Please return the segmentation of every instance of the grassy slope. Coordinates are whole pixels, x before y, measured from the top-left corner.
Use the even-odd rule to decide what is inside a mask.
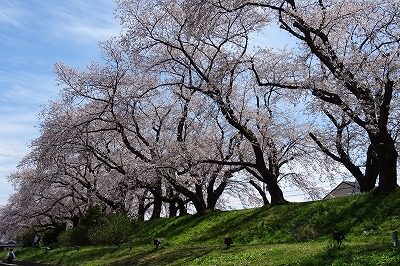
[[[151,221],[138,225],[136,233],[133,237],[134,247],[130,252],[126,244],[120,247],[84,247],[79,252],[72,248],[62,248],[51,250],[46,254],[44,250],[32,249],[21,249],[18,253],[19,259],[62,265],[400,265],[400,250],[393,250],[391,244],[391,231],[400,230],[400,190],[386,197],[371,195],[364,195],[323,201],[303,203],[293,203],[285,205],[225,212],[215,211],[201,217],[189,216]],[[341,249],[334,247],[330,235],[335,228],[346,232],[346,238]],[[223,240],[227,236],[234,238],[234,245],[229,249],[224,249]],[[154,238],[161,238],[163,243],[160,249],[155,249],[151,244]]]

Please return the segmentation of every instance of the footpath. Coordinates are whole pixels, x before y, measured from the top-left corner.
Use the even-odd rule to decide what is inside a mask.
[[[29,266],[52,266],[48,264],[35,263],[33,262],[27,262],[15,260],[12,264],[7,263],[0,261],[0,266],[16,266],[20,265]]]

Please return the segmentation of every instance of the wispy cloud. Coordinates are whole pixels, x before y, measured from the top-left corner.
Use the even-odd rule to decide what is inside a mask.
[[[16,26],[20,26],[24,16],[26,16],[26,12],[25,11],[17,2],[13,1],[0,1],[0,25],[2,24],[6,24]]]
[[[39,106],[47,103],[49,99],[56,97],[58,90],[56,86],[56,76],[51,73],[45,74],[25,72],[25,71],[14,72],[0,71],[0,85],[2,92],[0,102],[3,102],[3,105],[9,103],[15,104],[14,101],[18,99],[17,103],[24,105],[32,104]],[[0,110],[5,107],[0,106]]]
[[[5,202],[8,196],[12,191],[12,185],[8,184],[6,177],[16,170],[17,165],[29,151],[30,142],[39,136],[38,122],[38,115],[48,102],[56,99],[60,88],[56,86],[56,77],[53,71],[53,63],[61,61],[76,67],[82,67],[99,58],[98,42],[119,34],[120,28],[113,16],[115,6],[113,0],[75,0],[53,1],[21,0],[0,0],[0,89],[1,93],[0,98],[0,204]]]
[[[52,26],[53,32],[57,37],[71,38],[75,41],[81,42],[106,40],[118,34],[120,30],[117,20],[113,18],[113,14],[115,7],[114,2],[110,0],[106,1],[77,1],[72,0],[67,4],[61,4],[57,6],[48,7],[45,11],[53,20]]]
[[[11,115],[0,115],[0,166],[9,169],[15,169],[16,165],[28,152],[31,141],[39,135],[39,128],[35,126],[38,120],[36,112],[25,112],[27,111]]]
[[[68,32],[72,34],[72,36],[78,40],[86,39],[88,38],[100,41],[102,40],[106,40],[112,37],[117,35],[119,31],[119,28],[105,28],[94,25],[84,24],[75,23],[69,25],[64,28],[65,32]]]
[[[258,50],[260,46],[261,47],[266,47],[278,49],[285,47],[289,49],[296,47],[296,40],[288,34],[281,29],[280,29],[278,25],[272,24],[272,25],[257,33],[251,34],[250,39],[250,48],[254,50]]]
[[[25,113],[10,115],[0,115],[0,178],[0,201],[0,205],[4,205],[7,201],[8,196],[13,190],[13,186],[8,181],[7,177],[12,173],[16,171],[16,168],[19,163],[28,153],[30,149],[29,147],[32,139],[39,135],[38,129],[34,127],[36,116],[35,112]]]

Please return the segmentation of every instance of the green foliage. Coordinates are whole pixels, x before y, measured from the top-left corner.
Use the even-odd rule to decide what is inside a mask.
[[[79,225],[82,226],[89,228],[90,227],[95,226],[103,222],[105,214],[101,209],[100,206],[95,206],[93,207],[88,209],[84,216],[80,218]]]
[[[44,232],[41,240],[43,244],[44,245],[49,246],[49,245],[57,242],[58,241],[58,237],[65,229],[65,224],[59,224],[54,227]]]
[[[88,212],[82,217],[78,226],[67,230],[59,236],[59,241],[65,246],[82,246],[90,244],[95,245],[119,245],[124,242],[126,242],[133,232],[133,223],[126,215],[118,213],[112,214],[103,214],[99,208],[95,207],[88,210]]]
[[[77,226],[70,229],[65,230],[58,236],[58,240],[62,245],[67,246],[79,246],[86,245],[90,244],[89,233],[88,233],[91,228],[99,225],[100,224],[104,223],[106,214],[104,214],[99,206],[95,206],[88,209],[86,213],[80,218]]]
[[[127,216],[122,214],[117,213],[108,215],[102,222],[93,227],[89,229],[88,233],[89,239],[91,244],[98,245],[119,245],[124,242],[126,242],[133,232],[133,224],[131,220]]]
[[[87,245],[89,244],[88,229],[87,227],[83,225],[79,225],[78,227],[72,228],[64,231],[58,238],[59,242],[64,245],[66,246]]]
[[[33,241],[35,234],[35,232],[31,230],[29,230],[24,233],[17,238],[17,242],[21,244],[24,247],[28,247],[32,246]]]

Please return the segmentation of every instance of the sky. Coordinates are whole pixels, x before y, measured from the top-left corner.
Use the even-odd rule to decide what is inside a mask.
[[[55,63],[62,62],[70,66],[84,68],[92,62],[100,59],[99,41],[106,40],[119,34],[120,28],[118,20],[114,18],[115,5],[113,0],[0,0],[0,164],[0,204],[4,204],[13,191],[12,185],[7,179],[11,172],[15,172],[20,161],[29,151],[30,142],[39,136],[38,116],[41,111],[51,100],[56,100],[60,88],[56,86],[57,82],[53,67]]]

